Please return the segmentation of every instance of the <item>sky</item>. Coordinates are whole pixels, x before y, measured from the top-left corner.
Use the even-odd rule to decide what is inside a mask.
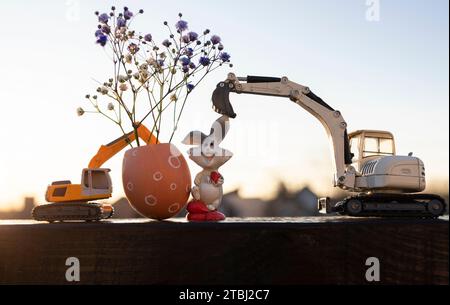
[[[370,129],[389,130],[395,134],[399,155],[412,152],[426,163],[429,185],[448,188],[449,146],[449,67],[449,2],[445,0],[382,0],[378,1],[354,0],[308,0],[186,1],[172,0],[168,6],[160,1],[122,1],[56,0],[34,1],[1,1],[2,20],[0,56],[2,63],[0,78],[0,210],[19,208],[25,196],[33,196],[42,204],[47,185],[53,181],[69,179],[79,183],[82,170],[101,145],[109,142],[121,135],[108,121],[96,116],[76,117],[76,108],[88,106],[83,96],[96,88],[95,79],[106,79],[112,65],[103,51],[95,42],[93,34],[97,24],[94,11],[108,11],[112,4],[118,7],[126,5],[135,11],[144,8],[145,14],[134,24],[137,31],[152,33],[155,39],[164,39],[163,21],[176,22],[178,13],[182,11],[191,28],[198,31],[208,28],[221,36],[234,64],[233,70],[226,68],[215,72],[192,94],[173,143],[183,152],[189,149],[180,142],[191,129],[207,131],[218,115],[211,110],[210,96],[217,83],[225,79],[229,71],[240,75],[287,76],[291,80],[309,87],[333,107],[341,111],[351,130]],[[284,181],[291,189],[307,185],[323,197],[332,192],[332,160],[325,131],[319,122],[301,108],[287,100],[258,96],[240,95],[231,97],[238,118],[232,121],[230,132],[221,146],[232,151],[235,155],[222,169],[226,192],[239,188],[242,196],[269,198],[276,189],[278,181]],[[104,166],[112,169],[114,189],[113,201],[124,195],[121,179],[122,152]],[[200,169],[189,161],[193,176]],[[367,16],[368,10],[377,9],[375,15]]]

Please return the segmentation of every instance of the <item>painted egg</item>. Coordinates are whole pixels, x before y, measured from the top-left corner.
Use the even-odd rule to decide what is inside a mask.
[[[185,207],[189,199],[191,187],[191,177],[188,165],[185,159],[179,150],[172,144],[158,144],[156,145],[149,145],[131,149],[126,152],[123,161],[123,171],[122,176],[124,189],[127,197],[132,207],[140,214],[148,218],[159,220],[167,219],[175,216]]]

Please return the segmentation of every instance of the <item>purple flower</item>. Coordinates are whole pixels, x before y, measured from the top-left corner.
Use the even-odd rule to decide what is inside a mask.
[[[135,43],[131,43],[128,47],[129,52],[132,54],[136,54],[140,49]]]
[[[99,29],[99,31],[98,29],[95,33],[95,37],[101,37],[99,36],[103,35],[103,31]]]
[[[101,45],[103,48],[106,45],[107,41],[108,40],[106,35],[102,34],[97,37],[98,38],[96,42],[97,43]]]
[[[109,26],[108,25],[104,25],[101,30],[102,30],[103,33],[107,34],[107,35],[111,33],[111,30]]]
[[[187,57],[192,57],[194,52],[194,50],[192,48],[188,48],[184,50],[184,55],[189,56]]]
[[[219,44],[218,49],[220,51],[224,50],[224,45],[223,44]]]
[[[162,44],[164,46],[168,48],[173,44],[167,39],[163,41]]]
[[[195,69],[196,67],[196,66],[192,61],[189,65],[189,66],[191,69]]]
[[[190,60],[188,57],[181,57],[180,59],[180,63],[181,62],[183,66],[185,66],[189,65],[191,61]]]
[[[125,27],[126,25],[126,20],[121,17],[118,17],[117,20],[117,27]]]
[[[179,20],[175,25],[175,26],[178,31],[183,32],[187,30],[188,28],[188,22],[187,22],[183,20]]]
[[[185,65],[184,65],[182,69],[182,70],[184,73],[188,73],[189,71],[189,66]]]
[[[150,34],[148,34],[144,36],[144,40],[148,42],[151,42],[152,40],[152,35]]]
[[[231,57],[228,53],[224,52],[220,54],[220,58],[223,62],[227,62],[229,61]]]
[[[100,23],[104,23],[104,24],[108,23],[109,19],[109,15],[105,13],[104,13],[100,15],[99,15],[98,19]]]
[[[125,20],[128,20],[132,18],[133,17],[133,13],[131,11],[127,10],[125,10],[123,15],[124,15]]]
[[[215,35],[213,35],[210,40],[214,45],[216,45],[220,43],[221,42],[221,38],[219,36]]]
[[[189,83],[186,85],[189,92],[193,90],[195,87],[193,84]]]
[[[182,41],[187,44],[190,42],[190,39],[188,35],[184,35],[182,38]]]
[[[198,38],[198,34],[194,32],[189,32],[188,35],[191,42],[196,41]]]
[[[204,56],[200,58],[199,63],[204,66],[208,66],[210,63],[210,58]]]
[[[158,60],[158,65],[161,67],[165,66],[164,65],[164,61],[165,60],[162,59]]]

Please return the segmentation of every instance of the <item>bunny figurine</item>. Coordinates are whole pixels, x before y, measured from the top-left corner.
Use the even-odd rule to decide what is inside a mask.
[[[233,155],[230,151],[220,148],[219,146],[229,130],[229,117],[223,116],[214,123],[208,136],[199,131],[193,131],[189,133],[183,141],[183,144],[197,146],[188,150],[189,158],[203,169],[196,177],[194,181],[195,186],[191,190],[194,200],[188,204],[187,209],[189,213],[186,218],[190,221],[220,221],[225,220],[226,216],[217,211],[221,203],[223,195],[223,187],[224,180],[222,176],[218,171],[221,166],[231,159]]]

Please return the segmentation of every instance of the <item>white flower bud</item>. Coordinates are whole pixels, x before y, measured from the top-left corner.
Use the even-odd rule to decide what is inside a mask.
[[[79,116],[83,116],[85,113],[84,109],[80,107],[78,108],[77,109],[77,115]]]

